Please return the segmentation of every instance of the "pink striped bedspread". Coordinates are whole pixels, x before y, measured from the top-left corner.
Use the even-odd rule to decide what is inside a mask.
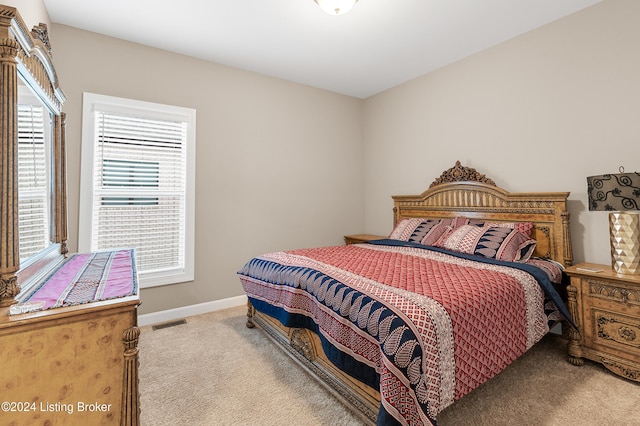
[[[281,312],[283,323],[292,318],[302,318],[316,325],[321,338],[378,374],[382,414],[400,424],[415,425],[435,425],[437,415],[445,408],[497,374],[543,337],[549,330],[544,308],[544,292],[534,277],[525,271],[507,266],[484,263],[422,248],[360,244],[269,253],[253,259],[238,272],[244,289],[256,309],[270,305],[269,312]]]

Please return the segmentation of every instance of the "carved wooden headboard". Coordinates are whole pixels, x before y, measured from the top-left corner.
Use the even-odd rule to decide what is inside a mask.
[[[393,196],[394,204],[394,225],[404,218],[449,218],[459,216],[489,221],[504,222],[533,222],[532,238],[538,240],[534,256],[552,259],[566,266],[570,266],[573,260],[569,224],[569,215],[566,204],[570,192],[548,192],[512,193],[500,188],[490,179],[471,168],[462,166],[458,160],[454,167],[445,171],[422,194]]]

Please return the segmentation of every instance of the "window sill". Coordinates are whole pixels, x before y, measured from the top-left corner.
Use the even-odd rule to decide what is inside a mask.
[[[193,274],[188,272],[180,271],[181,272],[169,273],[153,273],[143,274],[139,273],[138,281],[141,289],[157,287],[168,285],[191,282],[194,280]]]

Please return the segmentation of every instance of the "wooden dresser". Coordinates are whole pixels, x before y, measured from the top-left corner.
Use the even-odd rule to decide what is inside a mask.
[[[135,293],[128,296],[8,316],[9,307],[0,310],[0,404],[0,417],[3,425],[139,425],[138,356],[137,345],[140,331],[137,326],[137,308],[140,302],[136,285]]]
[[[118,267],[119,275],[97,276],[93,263],[79,282],[73,273],[62,276],[56,268],[69,264],[67,237],[66,115],[62,110],[66,97],[60,87],[52,58],[52,50],[46,24],[40,24],[29,29],[15,7],[0,5],[0,234],[0,424],[16,426],[29,425],[139,425],[137,307],[140,302],[134,262]],[[38,311],[9,316],[12,307],[26,308],[25,304],[32,296]],[[33,163],[19,159],[19,153],[43,159]],[[30,226],[22,226],[21,217],[26,217]]]
[[[569,308],[573,317],[579,328],[579,333],[574,330],[569,331],[568,360],[575,365],[582,365],[585,358],[601,363],[611,371],[631,380],[640,381],[640,275],[624,275],[615,273],[610,266],[587,263],[583,263],[567,268],[566,272],[570,277],[571,283],[568,288]]]

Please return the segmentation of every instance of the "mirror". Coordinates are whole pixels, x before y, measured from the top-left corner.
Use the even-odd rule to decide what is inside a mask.
[[[64,137],[64,115],[61,108],[65,98],[59,87],[52,60],[46,25],[42,24],[28,31],[16,8],[0,5],[0,103],[0,118],[2,125],[0,136],[0,183],[2,192],[0,199],[0,308],[14,304],[20,292],[48,274],[67,254],[65,150]]]
[[[52,152],[52,113],[20,77],[18,84],[17,121],[18,149],[17,147],[18,198],[19,260],[23,268],[35,258],[37,254],[46,249],[53,243],[49,225],[50,225],[52,193],[52,177],[51,173],[54,167]]]

